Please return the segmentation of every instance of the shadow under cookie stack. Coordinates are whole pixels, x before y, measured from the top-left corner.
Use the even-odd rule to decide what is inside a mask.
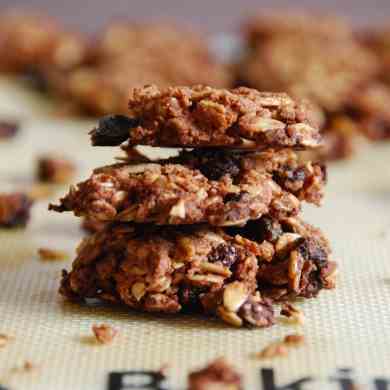
[[[275,323],[275,303],[288,302],[298,297],[313,298],[322,289],[334,288],[337,263],[330,260],[331,253],[328,242],[320,230],[304,222],[298,217],[303,201],[320,205],[327,174],[323,165],[299,160],[295,150],[307,150],[319,147],[321,140],[315,117],[307,103],[294,101],[285,94],[260,92],[246,88],[227,90],[204,87],[176,87],[160,89],[152,85],[132,90],[129,103],[129,116],[104,117],[90,134],[94,146],[120,146],[127,155],[120,163],[95,169],[90,178],[71,189],[58,205],[50,205],[51,210],[68,211],[99,223],[99,231],[85,238],[77,249],[77,257],[70,272],[64,271],[60,291],[62,295],[73,300],[96,298],[114,304],[123,304],[140,311],[170,313],[199,313],[220,318],[231,325],[265,327]],[[142,152],[140,145],[183,149],[173,158],[155,159]]]

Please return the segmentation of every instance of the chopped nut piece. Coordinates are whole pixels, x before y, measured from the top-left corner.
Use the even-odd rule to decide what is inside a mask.
[[[69,257],[67,253],[63,251],[47,248],[39,248],[38,251],[39,256],[41,260],[46,261],[55,261],[64,260]]]
[[[212,390],[210,389],[243,390],[241,375],[223,359],[221,358],[216,360],[201,370],[190,373],[188,379],[188,390]]]
[[[284,303],[281,310],[280,314],[287,317],[290,321],[290,322],[302,325],[304,324],[304,315],[302,311],[291,304],[289,303]]]
[[[94,334],[97,341],[102,344],[110,344],[118,333],[118,329],[106,324],[102,324],[100,325],[94,325],[92,326],[92,330]]]
[[[245,325],[260,327],[268,327],[274,324],[274,311],[272,306],[272,302],[268,299],[262,299],[259,295],[255,295],[248,298],[248,299],[240,308],[238,314],[244,321]]]
[[[70,181],[74,175],[76,169],[74,164],[66,158],[48,155],[39,157],[37,165],[37,179],[42,182],[46,182],[50,183],[61,184],[66,183]]]
[[[224,290],[223,297],[223,303],[225,307],[228,311],[237,312],[240,308],[246,301],[249,295],[246,287],[244,283],[235,282],[226,286]]]
[[[296,346],[300,345],[304,343],[305,339],[304,335],[298,334],[292,334],[285,336],[284,341],[286,344],[291,345],[296,345]]]
[[[2,348],[6,346],[12,339],[12,337],[6,334],[0,334],[0,348]]]
[[[17,227],[22,227],[26,226],[30,216],[30,210],[32,203],[29,197],[22,193],[0,193],[0,227],[10,228]]]

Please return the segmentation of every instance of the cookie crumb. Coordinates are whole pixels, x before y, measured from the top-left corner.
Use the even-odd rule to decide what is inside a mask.
[[[281,309],[280,315],[287,317],[289,320],[289,322],[294,323],[299,325],[303,325],[304,323],[305,318],[303,313],[301,310],[289,303],[284,303]]]
[[[304,335],[298,334],[290,334],[285,336],[284,341],[285,344],[290,345],[298,346],[303,344],[305,340],[305,339]]]
[[[204,368],[198,371],[190,372],[188,379],[188,390],[206,390],[216,388],[234,390],[243,390],[241,375],[221,357],[208,365]]]
[[[12,138],[16,135],[18,131],[20,126],[17,122],[5,121],[0,121],[0,139]]]
[[[23,367],[24,371],[32,371],[35,367],[30,361],[26,360],[23,365]]]
[[[37,366],[30,361],[29,360],[25,360],[22,365],[19,366],[19,365],[12,368],[10,373],[13,374],[18,374],[29,373],[35,371],[37,368]]]
[[[0,193],[0,227],[8,228],[25,227],[29,221],[30,215],[30,209],[32,205],[32,200],[24,193],[15,192],[13,193]]]
[[[58,184],[64,184],[69,182],[73,177],[75,173],[76,169],[75,165],[69,160],[63,157],[58,157],[50,155],[45,155],[40,157],[39,158],[37,164],[37,179],[41,182],[51,183]]]
[[[6,334],[0,334],[0,348],[2,348],[6,346],[13,338],[10,336]]]
[[[38,249],[38,253],[41,261],[57,261],[64,260],[68,258],[68,254],[66,252],[43,247]]]
[[[118,333],[118,329],[109,325],[105,324],[98,325],[95,324],[92,326],[92,330],[94,334],[97,341],[101,344],[110,344],[116,336]]]
[[[287,347],[284,342],[279,341],[271,343],[262,350],[259,352],[255,354],[255,357],[259,359],[270,359],[278,357],[286,356],[288,355],[288,351]]]

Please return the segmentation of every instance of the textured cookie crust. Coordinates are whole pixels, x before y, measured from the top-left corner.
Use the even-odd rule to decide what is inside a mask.
[[[207,147],[214,146],[256,149],[274,147],[310,148],[318,146],[320,142],[319,132],[312,112],[306,103],[297,103],[285,94],[259,92],[248,88],[239,88],[231,90],[217,89],[199,86],[191,88],[187,87],[173,87],[165,89],[160,89],[154,85],[143,88],[133,90],[129,102],[130,115],[139,121],[139,125],[129,131],[129,143],[134,145],[139,144],[166,146],[203,146]]]
[[[299,296],[312,297],[322,289],[334,287],[336,264],[329,260],[329,244],[320,231],[295,218],[279,220],[265,217],[243,228],[215,229],[203,226],[171,227],[161,228],[145,225],[114,224],[83,240],[77,251],[77,256],[70,273],[64,271],[60,290],[61,294],[73,300],[96,298],[116,304],[124,304],[134,309],[144,311],[171,313],[184,312],[201,312],[218,316],[228,323],[234,325],[271,326],[274,322],[271,300],[284,300]]]
[[[206,222],[218,226],[241,225],[252,219],[257,219],[267,213],[280,217],[295,215],[300,211],[300,201],[306,201],[316,204],[320,203],[326,178],[324,166],[309,163],[299,164],[295,153],[289,150],[277,152],[271,151],[260,153],[231,153],[213,150],[197,150],[190,152],[182,152],[178,157],[156,162],[149,162],[133,165],[119,164],[96,169],[89,179],[72,188],[66,197],[61,200],[59,206],[49,206],[56,211],[72,211],[77,215],[104,221],[122,221],[142,223],[153,222],[159,224],[190,224]]]
[[[264,90],[277,91],[283,90],[295,97],[306,98],[312,101],[328,112],[342,111],[349,98],[363,85],[372,79],[377,73],[379,69],[377,60],[371,52],[352,40],[321,40],[310,37],[303,39],[298,35],[285,36],[277,35],[255,49],[251,50],[241,65],[241,79],[247,84],[252,87]]]

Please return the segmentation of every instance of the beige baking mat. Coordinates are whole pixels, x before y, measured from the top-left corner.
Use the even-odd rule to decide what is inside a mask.
[[[36,256],[37,248],[44,246],[67,251],[72,258],[75,247],[82,236],[78,218],[47,212],[45,201],[34,206],[31,223],[25,231],[0,232],[0,332],[14,336],[14,340],[0,350],[0,384],[10,389],[69,390],[107,390],[108,374],[113,371],[156,370],[167,364],[170,389],[184,389],[187,372],[223,355],[243,372],[247,389],[263,389],[260,368],[273,368],[278,389],[300,389],[286,384],[304,377],[313,378],[302,389],[341,389],[340,384],[329,381],[329,377],[340,376],[337,369],[348,368],[353,370],[352,376],[366,389],[371,389],[374,378],[390,378],[390,144],[364,148],[353,161],[331,165],[330,180],[324,207],[305,209],[306,219],[325,230],[333,244],[335,257],[340,260],[340,276],[337,290],[321,293],[319,298],[299,303],[307,318],[301,330],[283,323],[266,330],[233,329],[217,321],[187,316],[166,317],[140,314],[117,308],[83,307],[63,302],[58,296],[57,291],[61,269],[71,265],[66,261],[44,263]],[[22,188],[32,179],[35,157],[40,152],[53,151],[70,156],[78,162],[80,177],[86,177],[93,167],[112,162],[113,149],[90,148],[87,133],[94,122],[64,120],[53,116],[53,108],[38,97],[3,79],[0,83],[0,119],[7,117],[23,118],[21,133],[14,139],[0,144],[0,190]],[[259,351],[270,342],[298,330],[304,333],[307,342],[303,347],[292,349],[287,357],[263,361],[251,359],[251,354]],[[121,333],[111,345],[99,346],[90,342],[91,324],[104,322],[117,326]],[[22,366],[26,360],[33,364],[33,370],[14,369]],[[66,191],[62,187],[54,199]]]

